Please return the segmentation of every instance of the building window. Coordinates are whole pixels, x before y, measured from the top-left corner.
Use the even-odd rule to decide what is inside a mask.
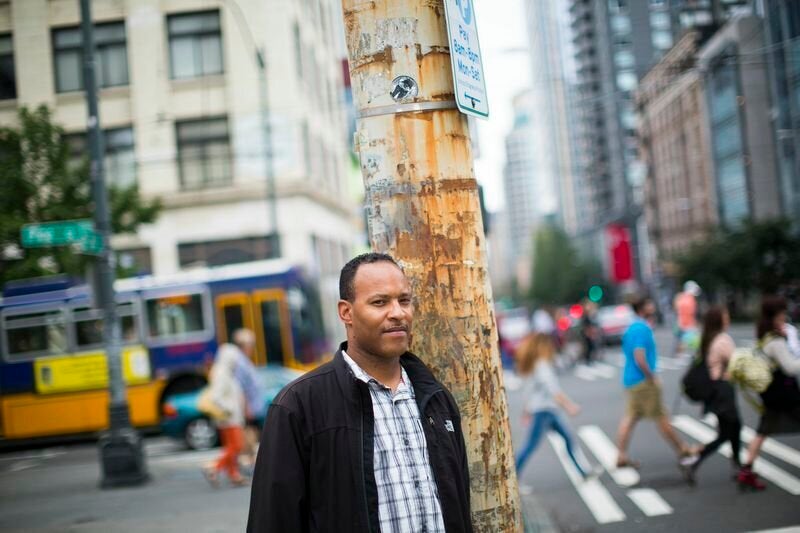
[[[96,79],[99,87],[123,86],[129,84],[125,26],[123,22],[95,24],[94,33],[96,52]],[[80,27],[72,27],[53,30],[53,50],[57,92],[79,91],[84,89],[83,68],[83,45]]]
[[[104,168],[106,184],[120,188],[127,188],[136,183],[136,167],[132,127],[104,130],[104,141],[105,147]],[[70,157],[68,163],[68,168],[77,172],[83,165],[87,164],[89,153],[88,138],[86,132],[67,134],[64,139],[67,144]]]
[[[210,11],[208,12],[174,15],[168,16],[168,26],[172,79],[190,78],[208,75],[219,74],[223,73],[223,63],[219,11]]]
[[[638,81],[636,75],[633,71],[625,70],[619,72],[616,77],[617,83],[618,88],[623,91],[630,91],[634,90],[637,86]]]
[[[267,236],[189,243],[182,243],[178,244],[179,261],[180,267],[197,266],[216,266],[246,262],[276,257],[276,250],[272,239]]]
[[[673,43],[672,33],[668,30],[657,30],[652,32],[652,43],[655,48],[659,50],[667,50],[671,48]]]
[[[215,118],[180,122],[176,124],[179,162],[182,188],[187,189],[197,189],[230,184],[232,180],[231,163],[231,153],[229,141],[227,118]]]
[[[655,30],[669,30],[671,25],[670,17],[669,13],[665,12],[654,12],[650,14],[650,19],[651,27]]]
[[[13,45],[11,35],[2,35],[0,38],[0,100],[7,99],[12,99],[16,98],[15,68],[14,62]]]
[[[303,50],[301,37],[298,23],[295,23],[293,27],[294,55],[295,53],[295,68],[298,81],[303,79]]]
[[[105,143],[105,156],[104,161],[105,165],[106,179],[109,183],[120,188],[127,188],[136,184],[136,168],[133,133],[132,127],[106,130],[104,139]]]
[[[619,14],[611,16],[611,26],[614,33],[618,35],[625,35],[630,34],[632,30],[630,18],[626,15]]]
[[[635,67],[635,58],[632,52],[628,50],[620,50],[614,53],[614,60],[617,67],[621,69],[629,69]]]
[[[149,247],[136,248],[120,250],[116,250],[117,262],[118,266],[130,275],[143,275],[152,274],[152,253]]]

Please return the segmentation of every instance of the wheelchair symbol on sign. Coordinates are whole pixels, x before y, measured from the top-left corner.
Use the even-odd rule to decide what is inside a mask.
[[[458,8],[460,13],[463,20],[466,25],[470,25],[472,17],[472,4],[471,0],[455,0],[455,3]]]

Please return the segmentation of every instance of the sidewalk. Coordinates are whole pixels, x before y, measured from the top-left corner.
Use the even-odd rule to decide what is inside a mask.
[[[3,473],[0,483],[0,530],[11,532],[109,532],[169,532],[173,531],[214,532],[245,531],[250,491],[246,488],[223,488],[216,490],[209,486],[200,473],[200,465],[216,455],[216,451],[209,452],[157,457],[148,460],[151,481],[141,487],[99,490],[99,464],[93,463],[54,465],[48,468],[27,469]]]
[[[140,487],[102,490],[97,486],[101,475],[93,445],[82,445],[76,449],[71,447],[61,459],[38,464],[33,461],[19,460],[7,465],[8,469],[0,473],[0,532],[74,532],[78,533],[133,532],[191,532],[206,533],[245,531],[251,489],[227,487],[224,480],[220,489],[211,488],[200,473],[201,465],[217,455],[218,451],[175,453],[148,458],[148,467],[151,477],[148,483]],[[523,513],[526,519],[526,533],[552,533],[556,531],[549,517],[532,494],[523,498]]]

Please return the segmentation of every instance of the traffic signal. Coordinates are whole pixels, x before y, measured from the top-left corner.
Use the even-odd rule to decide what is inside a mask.
[[[604,293],[603,289],[599,285],[594,285],[589,289],[588,296],[591,301],[596,303],[600,301],[603,297]]]

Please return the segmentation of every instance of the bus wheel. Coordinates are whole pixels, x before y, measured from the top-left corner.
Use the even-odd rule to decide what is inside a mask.
[[[217,427],[207,418],[202,417],[191,420],[187,425],[184,432],[184,438],[187,445],[190,449],[197,450],[206,450],[212,448],[217,445],[218,439]]]

